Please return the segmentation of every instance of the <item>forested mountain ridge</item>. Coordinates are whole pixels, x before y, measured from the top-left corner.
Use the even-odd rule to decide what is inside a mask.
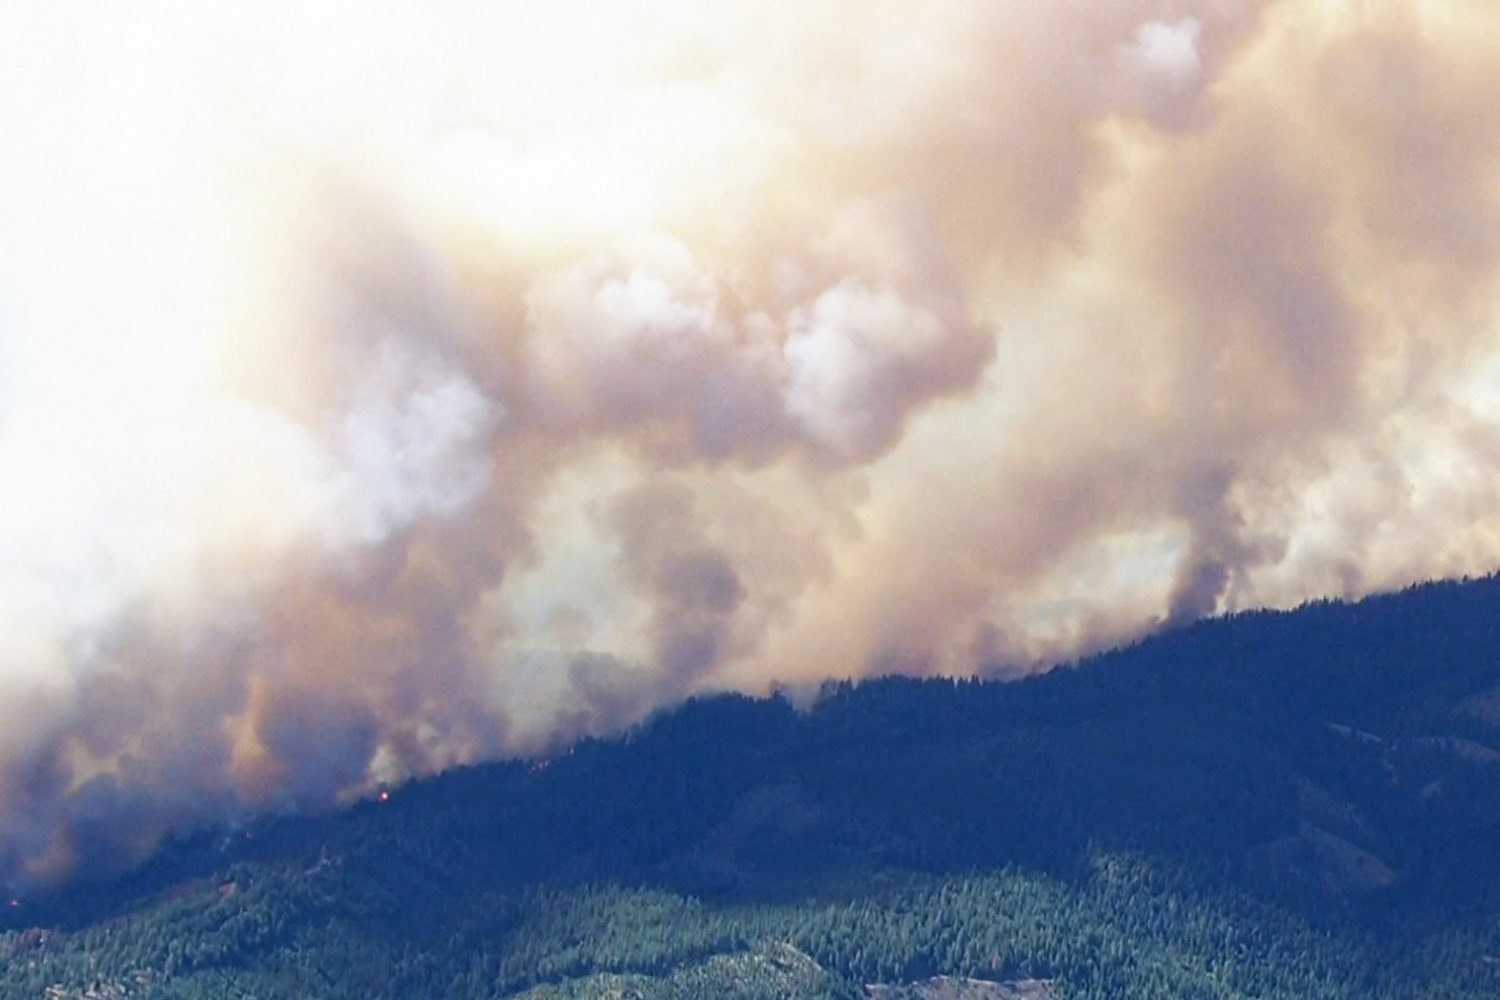
[[[0,995],[214,997],[864,996],[879,984],[920,984],[941,976],[1040,984],[1059,997],[1496,997],[1500,979],[1500,580],[1419,586],[1400,594],[1208,621],[1033,678],[1008,683],[896,679],[828,686],[812,707],[732,696],[698,699],[612,740],[587,741],[553,758],[458,770],[329,817],[264,819],[180,842],[132,877],[21,901],[2,917]]]

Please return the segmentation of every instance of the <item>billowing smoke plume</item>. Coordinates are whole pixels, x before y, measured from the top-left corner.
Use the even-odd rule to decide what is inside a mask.
[[[1017,671],[1211,613],[1500,567],[1500,9],[1483,0],[1371,3],[1348,0],[938,0],[390,2],[261,6],[204,3],[12,4],[0,18],[0,808],[0,880],[29,881],[130,862],[168,833],[257,809],[322,808],[384,782],[610,730],[693,692],[884,672]]]

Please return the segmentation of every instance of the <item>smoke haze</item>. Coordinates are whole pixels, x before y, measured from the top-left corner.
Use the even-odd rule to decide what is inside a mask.
[[[0,882],[31,883],[138,861],[167,833],[261,809],[321,808],[402,778],[611,730],[695,692],[881,673],[1021,672],[1202,615],[1495,570],[1500,558],[1500,9],[1485,1],[895,0],[470,2],[29,4],[0,12],[0,756]]]

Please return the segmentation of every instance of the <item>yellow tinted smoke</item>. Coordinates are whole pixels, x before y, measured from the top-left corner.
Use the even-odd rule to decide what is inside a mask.
[[[1484,3],[1032,2],[565,3],[392,3],[249,11],[232,4],[21,5],[0,29],[0,673],[0,868],[19,878],[138,858],[164,831],[261,807],[320,807],[384,781],[619,727],[694,691],[851,675],[1024,670],[1199,615],[1494,569],[1500,549],[1495,333],[1500,189],[1500,18]]]

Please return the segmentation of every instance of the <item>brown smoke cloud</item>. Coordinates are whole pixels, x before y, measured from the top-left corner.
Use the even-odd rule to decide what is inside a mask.
[[[29,882],[136,861],[166,834],[261,809],[322,809],[385,782],[615,729],[694,692],[880,673],[1016,672],[1214,612],[1341,595],[1500,567],[1500,77],[1500,12],[1476,0],[1395,4],[1242,0],[950,0],[921,6],[868,0],[387,3],[244,12],[229,4],[19,5],[0,25],[0,594],[0,881]]]

